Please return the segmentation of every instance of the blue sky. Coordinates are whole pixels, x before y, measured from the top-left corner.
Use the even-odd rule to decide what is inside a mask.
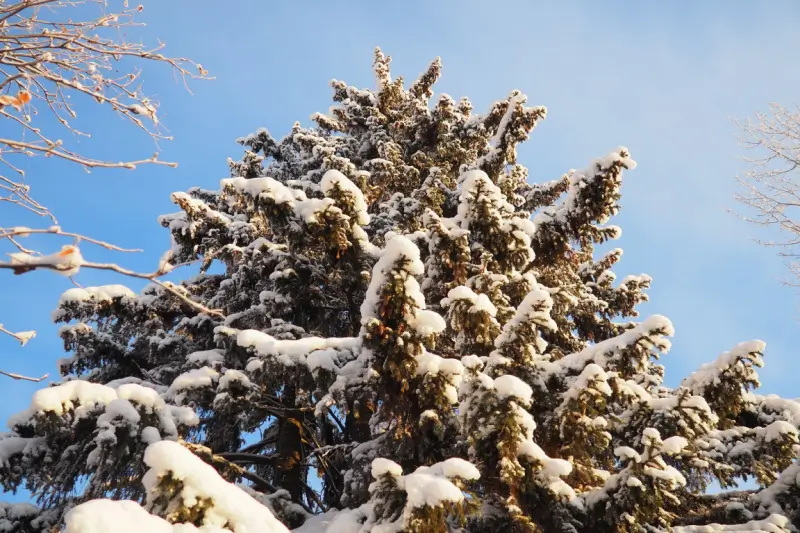
[[[616,274],[649,273],[655,280],[642,314],[666,314],[677,328],[672,351],[665,359],[669,384],[741,341],[757,338],[767,341],[764,391],[799,397],[793,374],[799,295],[779,282],[788,275],[777,257],[748,239],[757,233],[725,210],[734,206],[735,174],[743,169],[731,117],[746,117],[776,101],[792,106],[800,79],[794,60],[799,43],[800,4],[788,1],[624,2],[441,1],[369,2],[272,2],[241,0],[235,4],[197,0],[145,1],[143,40],[164,39],[170,54],[190,56],[212,72],[216,81],[192,83],[192,97],[163,68],[147,71],[145,86],[161,101],[161,117],[176,140],[162,144],[161,158],[181,163],[178,169],[144,166],[135,171],[86,172],[51,160],[29,160],[25,166],[37,198],[54,210],[63,228],[147,251],[133,256],[84,247],[89,260],[114,261],[138,270],[151,270],[170,239],[155,217],[175,210],[168,195],[195,185],[214,189],[227,174],[227,157],[241,157],[235,139],[264,126],[277,136],[284,135],[296,119],[307,125],[313,111],[326,111],[331,104],[329,82],[333,77],[361,87],[372,87],[371,60],[376,44],[393,56],[393,72],[412,80],[438,55],[445,65],[437,92],[470,97],[478,111],[517,88],[528,94],[530,104],[548,106],[548,117],[519,152],[534,181],[550,180],[624,144],[640,165],[626,176],[621,214],[614,221],[624,229],[618,245],[626,251]],[[0,369],[30,374],[54,373],[63,349],[49,316],[61,292],[71,287],[67,279],[43,271],[17,277],[0,271],[0,321],[13,330],[38,329],[39,336],[22,349],[10,338],[0,337]],[[97,134],[79,146],[87,153],[117,159],[148,156],[155,150],[151,141],[98,106],[85,106],[79,122]],[[42,385],[0,381],[0,420],[27,406],[31,393]],[[119,283],[142,287],[116,275],[84,271],[77,278],[84,285]],[[0,212],[0,226],[47,224],[4,207]],[[44,238],[41,245],[55,251],[62,243]]]

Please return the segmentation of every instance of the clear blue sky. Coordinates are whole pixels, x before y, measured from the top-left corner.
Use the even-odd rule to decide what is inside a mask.
[[[238,1],[172,0],[144,2],[145,39],[163,38],[171,54],[190,56],[212,72],[217,81],[193,83],[194,96],[188,95],[166,70],[149,71],[146,84],[161,100],[161,117],[176,139],[163,145],[162,158],[180,162],[178,170],[142,166],[139,170],[91,173],[48,160],[30,161],[26,167],[38,198],[56,211],[62,227],[147,252],[133,256],[84,247],[89,260],[114,260],[140,270],[152,269],[169,242],[168,233],[157,224],[156,216],[175,211],[168,194],[194,185],[214,189],[227,174],[227,157],[241,157],[235,139],[265,126],[276,136],[284,135],[296,119],[308,125],[311,113],[329,109],[332,77],[363,87],[372,87],[371,59],[376,44],[393,56],[394,73],[412,80],[437,55],[442,57],[445,71],[436,91],[471,98],[478,111],[517,88],[529,95],[529,103],[548,106],[548,117],[519,154],[534,181],[551,180],[621,145],[628,146],[640,167],[626,175],[621,215],[614,221],[624,229],[618,245],[626,251],[616,274],[649,273],[655,281],[643,313],[668,315],[677,329],[672,351],[665,359],[669,384],[740,341],[758,338],[767,341],[763,391],[799,397],[794,367],[799,295],[779,283],[787,275],[778,257],[748,240],[755,230],[725,211],[734,205],[735,175],[742,167],[730,117],[745,117],[775,101],[794,105],[800,76],[795,57],[800,43],[800,3],[786,1],[571,2],[567,3],[519,1],[292,2]],[[38,329],[40,335],[24,348],[0,336],[1,368],[29,374],[56,373],[55,362],[64,352],[49,315],[61,292],[71,287],[66,279],[43,271],[17,277],[0,271],[0,321],[13,330]],[[89,106],[80,120],[99,135],[81,144],[85,151],[117,159],[151,155],[153,143],[97,106]],[[0,381],[0,420],[27,406],[31,393],[41,385]],[[120,276],[87,272],[79,274],[81,284],[130,283]],[[44,223],[30,218],[10,220],[8,209],[2,208],[0,225]],[[42,243],[55,251],[61,243],[46,239]]]

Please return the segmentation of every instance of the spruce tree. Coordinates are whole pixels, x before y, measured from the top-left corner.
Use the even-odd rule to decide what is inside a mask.
[[[618,212],[623,172],[636,166],[625,147],[548,183],[532,184],[515,151],[547,113],[516,90],[478,115],[468,100],[432,95],[441,68],[438,59],[409,87],[390,75],[390,59],[377,50],[373,64],[378,87],[367,91],[333,81],[335,107],[308,129],[298,124],[280,141],[263,129],[239,141],[246,151],[217,190],[194,189],[172,195],[179,212],[161,218],[175,244],[163,260],[171,265],[200,263],[200,273],[176,287],[188,299],[205,305],[208,313],[156,285],[136,294],[121,285],[68,290],[53,315],[70,356],[59,363],[63,380],[35,394],[29,408],[9,419],[9,432],[0,435],[0,479],[5,490],[31,489],[39,504],[0,506],[0,531],[41,533],[63,525],[69,533],[146,531],[264,533],[297,528],[304,533],[585,532],[789,532],[800,526],[800,489],[796,459],[800,402],[756,393],[764,343],[742,343],[671,388],[665,385],[659,359],[669,351],[672,324],[662,315],[638,320],[637,305],[647,300],[648,275],[628,276],[618,283],[612,270],[623,251],[596,252],[622,232],[608,221]],[[736,482],[754,480],[759,489],[735,492]],[[713,481],[725,492],[706,494]]]

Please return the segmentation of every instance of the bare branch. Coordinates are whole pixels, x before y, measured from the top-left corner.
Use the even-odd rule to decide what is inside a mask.
[[[12,332],[0,324],[0,333],[6,334],[17,340],[23,346],[30,340],[36,336],[36,332],[31,330],[32,331]],[[38,378],[31,377],[15,373],[7,372],[0,369],[0,375],[2,375],[17,380],[21,380],[35,382],[40,382],[47,378],[50,374],[45,374]]]
[[[131,27],[144,25],[134,20],[141,8],[125,8],[117,12],[108,12],[102,0],[19,0],[0,5],[0,98],[0,117],[8,119],[19,128],[21,136],[17,138],[0,138],[0,159],[18,178],[2,176],[11,195],[0,199],[23,206],[41,214],[47,214],[47,210],[30,198],[27,187],[22,180],[24,173],[9,160],[9,156],[30,156],[41,155],[60,158],[90,168],[133,168],[141,164],[160,164],[172,166],[176,163],[158,161],[157,154],[147,159],[122,162],[89,158],[64,147],[62,141],[42,131],[34,117],[47,110],[69,133],[80,136],[90,136],[69,124],[77,115],[72,96],[81,95],[100,104],[106,104],[117,114],[143,130],[155,140],[168,139],[162,132],[157,113],[158,105],[142,91],[140,69],[135,67],[135,63],[148,62],[162,63],[172,69],[187,88],[189,78],[208,78],[208,73],[202,66],[184,58],[172,58],[162,54],[163,42],[150,49],[143,44],[125,41],[123,31]],[[97,4],[97,17],[77,21],[73,13],[78,6]]]
[[[24,227],[4,228],[0,227],[0,239],[4,238],[25,237],[34,234],[48,234],[74,238],[77,242],[85,241],[102,247],[111,250],[123,252],[141,252],[144,250],[138,249],[128,249],[117,246],[110,243],[98,240],[76,233],[63,231],[59,226],[51,226],[50,228],[44,229],[33,229]]]

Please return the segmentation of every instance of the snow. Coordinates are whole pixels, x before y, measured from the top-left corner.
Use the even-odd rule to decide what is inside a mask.
[[[186,359],[188,363],[209,366],[224,362],[224,352],[221,350],[215,349],[213,350],[199,351],[189,354]]]
[[[643,429],[643,435],[645,442],[650,441],[656,442],[661,440],[660,433],[655,428],[650,427]]]
[[[408,327],[418,332],[421,336],[426,337],[440,333],[447,327],[444,318],[435,312],[424,309],[415,309],[408,313],[405,317]]]
[[[790,530],[790,520],[785,516],[777,514],[772,514],[762,520],[755,520],[740,524],[720,524],[681,526],[672,528],[674,533],[732,533],[736,532],[749,533],[788,533]]]
[[[231,384],[235,382],[244,387],[251,387],[251,380],[241,371],[233,369],[227,369],[219,380],[218,386],[218,390],[225,390],[229,388]]]
[[[490,179],[486,173],[480,170],[471,170],[462,174],[459,178],[461,190],[457,214],[454,220],[462,229],[469,229],[474,217],[477,213],[473,206],[477,203],[486,204],[488,209],[494,210],[498,213],[514,213],[514,207],[508,203],[501,191]]]
[[[170,249],[163,253],[159,260],[158,267],[157,271],[165,274],[171,272],[175,267],[170,262],[174,255],[174,251]]]
[[[305,361],[308,368],[312,373],[320,369],[323,369],[332,372],[336,372],[338,369],[336,362],[340,352],[338,350],[331,348],[326,349],[316,350],[308,354]]]
[[[357,223],[362,226],[369,224],[371,218],[367,212],[367,205],[362,192],[355,184],[339,171],[335,170],[329,170],[324,174],[320,183],[320,187],[323,193],[327,196],[337,187],[343,191],[347,192],[353,200],[357,215]]]
[[[120,385],[116,390],[117,397],[121,399],[133,401],[150,412],[163,407],[165,403],[162,397],[156,390],[136,384],[129,383]]]
[[[405,295],[413,304],[404,317],[408,326],[423,338],[443,331],[446,325],[444,319],[436,313],[426,310],[425,300],[418,281],[413,277],[424,273],[424,266],[420,258],[419,248],[407,237],[391,233],[386,234],[386,243],[383,252],[374,267],[369,287],[360,309],[362,327],[374,320],[380,320],[379,312],[380,300],[386,285],[397,279],[402,281]]]
[[[27,331],[16,332],[11,335],[15,338],[20,342],[23,347],[31,340],[36,337],[36,331],[29,330]]]
[[[539,326],[554,331],[558,329],[550,315],[553,305],[553,301],[549,292],[539,286],[528,293],[519,306],[511,320],[505,324],[501,333],[495,340],[495,347],[500,348],[505,344],[511,342],[515,337],[515,330],[530,321]]]
[[[106,410],[98,419],[98,426],[101,426],[103,421],[115,418],[121,418],[132,424],[137,424],[141,418],[138,412],[130,402],[124,399],[117,398],[113,400],[106,406]]]
[[[182,488],[180,494],[163,494],[164,496],[182,500],[183,504],[190,507],[196,505],[202,499],[212,502],[203,515],[203,526],[225,527],[236,533],[288,533],[287,528],[276,519],[268,508],[254,499],[242,489],[223,480],[212,466],[208,465],[179,443],[171,441],[161,441],[152,444],[145,450],[144,461],[149,468],[142,481],[147,491],[148,504],[152,504],[162,495],[159,485],[162,476],[168,475],[181,482]],[[147,531],[146,527],[138,531]]]
[[[34,519],[39,515],[40,510],[34,505],[27,503],[10,503],[0,502],[0,532],[5,533],[15,533],[24,529],[18,526],[19,522],[22,522]]]
[[[328,210],[328,211],[341,213],[340,209],[334,205],[334,201],[329,198],[325,198],[319,199],[313,198],[293,203],[295,215],[299,218],[303,220],[308,224],[319,223],[318,213]]]
[[[636,169],[636,162],[630,157],[628,149],[624,147],[620,147],[603,158],[595,159],[586,169],[578,171],[572,171],[568,174],[569,184],[566,196],[560,204],[554,207],[550,207],[542,210],[534,216],[533,221],[537,226],[552,222],[565,223],[572,214],[580,212],[583,208],[581,204],[581,191],[596,182],[608,179],[611,166],[620,165],[630,170]],[[621,182],[618,175],[615,180],[617,186]]]
[[[542,469],[546,475],[552,478],[568,476],[572,471],[572,465],[568,460],[549,458],[543,462]],[[573,491],[572,495],[574,495]]]
[[[677,455],[681,453],[689,444],[687,440],[683,437],[679,436],[673,436],[666,439],[662,441],[662,448],[663,452],[672,455]]]
[[[144,427],[141,432],[141,438],[144,443],[151,444],[161,440],[161,435],[157,428],[150,426]]]
[[[420,422],[422,423],[428,420],[435,420],[433,421],[439,420],[439,416],[437,412],[433,410],[429,409],[424,411],[423,411],[420,416]]]
[[[423,348],[421,354],[416,357],[417,366],[416,371],[416,375],[432,375],[443,374],[447,381],[444,392],[445,395],[452,405],[458,402],[458,386],[460,385],[464,369],[463,365],[460,360],[444,358],[429,352]]]
[[[494,379],[494,386],[499,398],[503,399],[508,398],[513,398],[527,404],[531,401],[532,391],[531,387],[517,377],[510,375],[504,375]]]
[[[674,467],[666,463],[662,455],[679,455],[688,443],[683,437],[674,436],[662,441],[660,434],[655,428],[649,427],[642,432],[642,441],[645,449],[641,454],[626,446],[615,447],[614,454],[629,464],[618,472],[607,477],[602,488],[584,493],[581,497],[590,508],[600,505],[605,501],[611,498],[618,498],[614,493],[624,486],[632,488],[641,488],[646,485],[658,487],[664,497],[677,502],[680,498],[671,492],[687,484],[685,477]],[[649,483],[642,475],[650,479]]]
[[[302,190],[288,187],[282,183],[270,177],[264,177],[248,179],[240,177],[221,180],[223,190],[229,187],[238,192],[256,198],[264,198],[269,199],[280,205],[288,205],[293,211],[295,216],[309,224],[318,222],[317,215],[321,210],[341,211],[333,205],[333,200],[329,198],[318,199],[314,198],[309,199]]]
[[[572,466],[570,462],[566,460],[558,458],[552,458],[546,455],[539,445],[534,442],[531,433],[526,430],[526,434],[524,439],[520,444],[518,455],[521,457],[526,457],[539,463],[543,472],[550,478],[550,483],[557,481],[557,476],[568,475],[572,470]],[[575,497],[574,491],[570,488],[567,496],[571,499]]]
[[[297,274],[295,270],[290,268],[284,269],[279,269],[271,273],[269,277],[270,281],[275,281],[281,279],[287,279]]]
[[[447,460],[435,464],[430,467],[419,467],[415,472],[426,472],[433,475],[442,476],[451,479],[458,478],[466,480],[476,480],[480,478],[479,470],[471,462],[458,458],[448,458]]]
[[[429,352],[423,348],[422,353],[416,358],[417,364],[417,375],[445,373],[445,374],[460,375],[463,373],[463,366],[460,360],[454,359],[448,359]]]
[[[357,241],[358,245],[369,255],[376,258],[380,256],[381,249],[371,243],[368,234],[358,225],[354,225],[351,229],[353,238]]]
[[[265,333],[255,330],[243,330],[236,333],[236,339],[238,346],[245,348],[251,348],[259,358],[268,358],[288,367],[299,365],[305,366],[312,372],[320,368],[334,371],[338,368],[336,363],[340,352],[354,349],[360,340],[354,337],[332,338],[309,337],[293,340],[279,340]],[[259,360],[248,362],[247,370],[252,371],[259,367]]]
[[[185,391],[202,388],[211,387],[212,383],[219,378],[219,372],[209,367],[202,367],[198,369],[193,369],[177,376],[172,383],[167,391],[166,396],[175,399],[177,403],[181,402],[184,396]]]
[[[505,134],[509,123],[518,106],[526,102],[526,97],[520,93],[514,93],[508,101],[508,106],[499,124],[495,133],[489,142],[493,148],[498,148],[504,139]]]
[[[377,479],[383,475],[402,476],[402,468],[396,463],[388,459],[382,458],[377,458],[372,461],[371,472],[373,478]]]
[[[376,480],[386,475],[391,475],[394,479],[395,485],[406,493],[407,499],[402,518],[403,524],[408,525],[413,516],[414,509],[427,506],[434,507],[440,506],[447,502],[458,503],[463,501],[465,497],[460,488],[453,483],[451,479],[475,480],[480,478],[479,470],[470,463],[458,458],[451,458],[439,463],[434,464],[429,467],[423,466],[418,467],[414,472],[407,475],[402,475],[402,468],[396,463],[383,457],[372,460],[372,475]],[[387,522],[379,525],[380,530],[395,531],[401,529],[398,522]]]
[[[132,501],[117,501],[102,499],[87,502],[77,506],[69,511],[65,517],[66,527],[63,533],[107,533],[112,531],[116,533],[229,533],[231,531],[215,526],[203,526],[198,528],[190,524],[172,524],[161,518],[150,514],[138,504]]]
[[[767,346],[763,341],[755,340],[740,343],[731,350],[722,354],[713,362],[704,364],[682,381],[681,385],[689,389],[695,394],[702,395],[706,387],[718,384],[721,376],[735,369],[746,379],[750,379],[758,383],[758,378],[752,366],[763,367],[763,360],[761,356]],[[752,365],[743,363],[744,358],[749,360]]]
[[[567,390],[562,395],[563,400],[556,412],[560,412],[567,408],[570,401],[579,399],[582,393],[599,394],[606,396],[611,396],[612,392],[611,388],[608,384],[609,375],[598,365],[590,362],[583,370],[577,378],[572,379]]]
[[[311,516],[298,528],[291,530],[294,533],[357,533],[362,526],[361,522],[355,519],[355,513],[349,510],[341,511],[337,509],[333,509],[326,512]],[[346,527],[347,522],[350,522],[350,527]]]
[[[47,412],[51,412],[60,415],[79,406],[84,410],[90,410],[97,405],[106,405],[117,398],[117,391],[109,387],[103,385],[80,380],[66,382],[58,386],[41,389],[34,393],[30,406],[26,410],[11,416],[8,421],[8,426],[12,428],[18,425],[26,425],[35,415]]]
[[[283,184],[272,178],[268,177],[264,177],[248,179],[241,177],[223,179],[220,183],[222,189],[230,187],[239,192],[254,197],[264,196],[280,204],[284,203],[293,204],[296,199],[305,199],[305,195],[302,191],[290,189]]]
[[[112,531],[119,533],[138,533],[142,531],[147,531],[153,533],[173,533],[175,530],[171,524],[165,520],[151,515],[135,502],[129,501],[94,500],[82,504],[69,511],[65,517],[66,527],[63,533],[105,533]]]
[[[773,394],[763,396],[761,395],[749,394],[747,396],[751,402],[761,413],[761,417],[771,422],[776,418],[785,419],[796,426],[800,426],[800,402],[779,397]]]
[[[477,295],[477,298],[472,302],[473,306],[472,308],[472,312],[484,312],[494,317],[497,313],[497,309],[486,294],[481,293]]]
[[[782,420],[777,420],[767,426],[764,438],[765,442],[770,442],[781,439],[786,435],[791,435],[796,441],[798,434],[798,430],[794,425]]]
[[[454,288],[449,291],[447,297],[440,302],[443,307],[448,307],[459,300],[467,300],[471,305],[469,311],[474,313],[481,312],[487,313],[490,317],[495,317],[497,313],[497,309],[485,293],[477,294],[470,288],[462,285]]]
[[[662,465],[662,468],[656,468],[649,466],[643,466],[643,472],[644,474],[658,480],[665,482],[669,491],[679,487],[686,485],[686,479],[678,470],[671,466],[667,465]]]
[[[621,446],[614,449],[614,455],[618,457],[623,459],[632,460],[639,463],[641,459],[640,454],[633,449],[629,447],[625,446]]]
[[[557,497],[571,502],[576,505],[581,505],[574,490],[559,477],[568,475],[572,470],[572,464],[567,460],[549,457],[534,440],[535,420],[525,407],[530,404],[532,393],[531,387],[515,376],[505,374],[494,379],[483,373],[477,372],[464,383],[462,391],[462,403],[458,406],[461,413],[470,413],[471,405],[475,400],[476,391],[483,390],[492,395],[498,400],[513,399],[507,404],[520,428],[517,438],[517,456],[528,458],[538,465],[539,474],[544,486]]]
[[[463,501],[464,497],[462,491],[447,479],[424,471],[422,473],[418,471],[403,477],[403,482],[404,488],[408,497],[408,505],[417,508],[427,506],[435,507],[440,505],[445,502],[458,502]]]
[[[133,438],[140,432],[142,442],[148,443],[165,438],[178,438],[178,425],[189,427],[196,426],[200,421],[192,409],[166,404],[157,391],[134,383],[122,383],[116,388],[79,380],[75,380],[37,391],[34,395],[30,406],[25,410],[10,417],[7,424],[12,428],[37,424],[37,416],[47,412],[62,415],[73,410],[73,420],[79,420],[98,410],[95,426],[94,447],[87,456],[87,465],[96,466],[108,445],[116,443],[120,431],[126,431]],[[14,436],[0,440],[0,462],[5,462],[13,455],[26,452],[37,445],[38,439],[19,439]],[[157,415],[158,427],[148,426],[140,429],[142,413]]]
[[[187,222],[186,218],[204,220],[216,225],[229,226],[232,221],[231,215],[214,209],[208,205],[205,201],[193,197],[188,194],[181,192],[176,192],[171,195],[173,202],[184,208],[185,212],[180,217],[170,222],[170,228],[174,230],[181,228],[193,232],[196,222]]]
[[[581,351],[570,354],[555,362],[557,367],[561,372],[576,371],[582,371],[589,363],[594,363],[602,367],[607,367],[609,361],[621,351],[638,343],[645,343],[658,349],[664,354],[669,350],[670,342],[663,337],[674,335],[674,329],[671,322],[666,317],[659,315],[652,315],[634,327],[617,336],[589,346]]]
[[[9,461],[13,456],[31,451],[38,446],[45,443],[43,438],[25,438],[17,436],[13,434],[0,434],[0,466],[9,467]]]
[[[80,303],[92,300],[98,302],[110,302],[116,299],[136,298],[136,294],[126,286],[116,284],[102,286],[81,288],[73,288],[66,291],[61,295],[58,304],[59,307],[69,303]]]
[[[758,503],[761,508],[771,513],[782,513],[783,511],[780,501],[781,496],[785,497],[787,493],[796,491],[800,481],[800,463],[796,459],[789,467],[782,471],[774,483],[753,496],[753,500]]]
[[[357,509],[341,511],[334,514],[332,519],[326,519],[320,520],[321,515],[313,517],[309,520],[312,524],[307,530],[305,526],[293,531],[297,533],[321,533],[322,530],[326,533],[359,533],[362,529],[364,523],[371,514],[371,504],[366,504]],[[319,524],[328,528],[318,529],[313,528],[313,524]],[[332,512],[326,513],[329,516]]]
[[[141,419],[139,412],[128,400],[118,398],[111,401],[106,407],[105,411],[97,418],[96,425],[97,429],[95,433],[94,442],[98,445],[87,455],[87,464],[91,467],[97,466],[103,453],[103,448],[117,443],[119,432],[126,430],[130,436],[135,436],[137,432],[137,427]],[[147,438],[153,438],[152,434]]]
[[[442,306],[448,306],[451,302],[455,300],[464,299],[473,302],[477,299],[477,294],[470,288],[466,286],[462,285],[453,288],[448,291],[448,295],[446,299],[442,300]]]
[[[474,355],[466,355],[461,358],[461,362],[465,368],[475,369],[479,369],[483,367],[484,363],[478,356]]]
[[[22,238],[29,237],[32,230],[31,228],[24,226],[16,226],[4,231],[3,233],[0,233],[0,238],[3,237],[12,235],[17,238]]]
[[[629,487],[642,487],[643,485],[641,481],[637,478],[635,476],[631,476],[626,480],[626,485]]]
[[[263,177],[247,179],[242,177],[237,177],[221,180],[221,186],[223,190],[227,188],[254,198],[263,198],[271,200],[280,205],[285,205],[292,209],[295,216],[309,224],[314,224],[319,222],[318,214],[324,211],[335,213],[346,218],[333,198],[308,198],[303,190],[291,187],[270,177]],[[356,224],[365,225],[369,223],[370,218],[367,212],[367,206],[362,193],[358,187],[344,175],[335,170],[329,170],[323,177],[320,183],[320,188],[325,195],[329,196],[336,190],[346,193],[352,200],[356,216]],[[359,237],[364,235],[358,235],[355,240],[363,241]]]
[[[17,266],[46,267],[66,276],[71,276],[75,275],[79,272],[80,268],[85,262],[78,247],[73,245],[64,245],[60,251],[55,253],[44,256],[37,256],[22,252],[13,253],[9,254],[11,265]]]

